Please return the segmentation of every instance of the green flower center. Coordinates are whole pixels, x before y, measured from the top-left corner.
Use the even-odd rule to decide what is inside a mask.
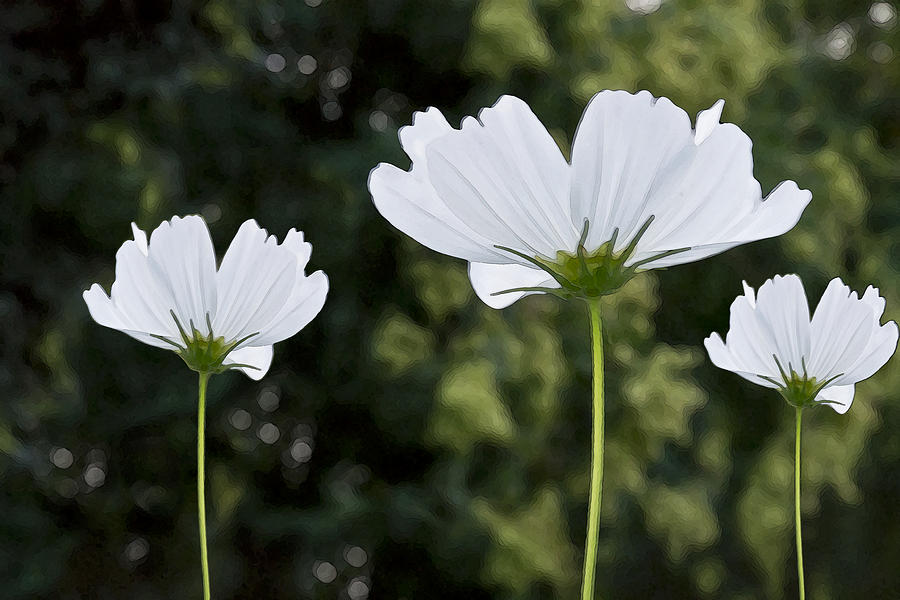
[[[776,385],[779,393],[790,405],[799,408],[815,405],[826,404],[835,404],[835,402],[824,400],[815,400],[819,393],[829,384],[844,374],[842,373],[822,381],[808,375],[805,363],[805,358],[801,358],[802,373],[795,371],[792,365],[788,362],[788,370],[785,371],[777,357],[773,356],[781,376],[780,381],[770,377],[760,375],[760,377]]]
[[[254,369],[259,368],[251,365],[233,363],[227,365],[223,364],[228,355],[242,343],[259,334],[259,331],[234,341],[226,342],[225,337],[214,335],[209,312],[206,316],[207,332],[202,332],[189,320],[190,336],[187,332],[173,311],[169,311],[177,326],[181,337],[181,344],[164,336],[153,334],[151,336],[171,344],[175,348],[175,352],[179,355],[189,368],[200,373],[217,374],[236,367],[242,367]]]
[[[534,287],[514,288],[497,292],[491,295],[498,295],[513,292],[536,291],[554,294],[565,299],[576,298],[595,298],[613,293],[620,288],[637,273],[642,266],[656,260],[688,250],[688,247],[665,251],[625,266],[633,254],[640,239],[645,233],[654,219],[652,214],[622,251],[614,252],[619,231],[618,227],[614,230],[611,239],[589,254],[584,245],[588,235],[589,222],[586,218],[575,254],[561,250],[557,252],[556,261],[551,261],[541,257],[533,257],[511,248],[500,246],[496,247],[521,258],[547,273],[560,284],[560,288]]]

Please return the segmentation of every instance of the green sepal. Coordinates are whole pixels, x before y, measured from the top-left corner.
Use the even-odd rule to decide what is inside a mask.
[[[207,333],[204,333],[197,329],[192,320],[189,321],[190,335],[186,331],[174,312],[170,309],[170,314],[175,322],[184,344],[182,345],[167,337],[155,334],[150,335],[173,346],[178,354],[189,368],[200,373],[211,374],[217,374],[236,367],[259,369],[248,364],[231,364],[225,365],[224,361],[232,351],[248,340],[260,334],[257,331],[238,340],[226,342],[225,338],[214,334],[209,313],[206,314]]]
[[[561,287],[552,292],[550,288],[513,288],[493,293],[492,295],[523,291],[538,291],[553,294],[566,299],[574,298],[589,299],[608,295],[618,290],[640,271],[640,267],[656,260],[689,250],[691,248],[682,248],[665,251],[625,266],[636,249],[639,241],[649,228],[655,218],[652,214],[641,226],[625,248],[619,252],[614,251],[619,234],[619,229],[615,227],[611,239],[589,254],[585,246],[588,236],[590,221],[585,219],[580,237],[574,253],[559,251],[554,260],[530,256],[520,251],[500,245],[494,247],[523,259],[532,265],[547,272]]]

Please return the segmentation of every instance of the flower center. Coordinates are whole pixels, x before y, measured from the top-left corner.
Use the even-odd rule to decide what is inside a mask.
[[[803,408],[807,406],[822,404],[835,404],[834,402],[823,400],[815,400],[819,393],[829,384],[844,374],[842,373],[822,381],[808,375],[804,357],[801,358],[802,373],[796,372],[789,362],[787,371],[785,371],[777,357],[772,355],[781,375],[781,381],[767,376],[760,375],[760,377],[776,385],[779,392],[786,401],[791,405],[798,408]]]
[[[618,228],[614,229],[611,239],[604,243],[595,251],[588,253],[584,245],[588,236],[589,220],[585,219],[583,228],[575,254],[558,250],[555,262],[539,257],[532,257],[511,248],[500,246],[495,247],[520,257],[547,273],[560,284],[560,288],[533,287],[515,288],[494,293],[494,295],[520,291],[537,291],[551,293],[566,299],[575,297],[586,299],[611,294],[620,288],[637,273],[642,266],[656,260],[691,249],[683,248],[669,250],[635,262],[627,266],[625,264],[634,253],[640,239],[645,233],[655,218],[652,214],[643,224],[625,248],[619,252],[614,251],[619,232]]]
[[[163,336],[151,334],[155,338],[162,340],[172,345],[177,353],[191,369],[201,373],[217,374],[236,367],[259,368],[251,365],[233,363],[227,365],[223,364],[228,355],[241,344],[259,333],[254,333],[235,341],[227,342],[223,336],[214,335],[209,313],[206,314],[207,333],[202,332],[189,320],[190,336],[187,332],[173,311],[169,311],[175,322],[180,334],[182,344]]]

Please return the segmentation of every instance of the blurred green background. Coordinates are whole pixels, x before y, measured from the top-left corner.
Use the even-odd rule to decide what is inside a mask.
[[[279,237],[296,225],[314,245],[311,267],[328,272],[332,289],[324,310],[305,331],[278,346],[272,371],[258,384],[235,372],[212,378],[208,416],[210,551],[215,598],[568,600],[577,596],[587,507],[590,373],[587,318],[583,305],[534,296],[500,312],[485,307],[471,293],[463,262],[436,254],[399,234],[376,214],[366,189],[367,172],[380,161],[408,164],[395,135],[417,109],[437,105],[454,123],[509,92],[527,100],[566,150],[586,101],[601,88],[645,89],[670,98],[692,115],[725,97],[725,120],[738,123],[755,141],[756,173],[765,191],[790,178],[815,194],[798,227],[777,240],[754,243],[702,262],[640,276],[605,303],[608,437],[598,597],[621,598],[796,598],[791,503],[793,412],[777,395],[711,366],[701,344],[711,330],[723,332],[742,278],[756,286],[775,273],[798,272],[815,299],[836,274],[859,290],[874,282],[887,299],[887,318],[900,318],[900,70],[896,8],[889,3],[813,0],[791,2],[666,0],[305,1],[214,0],[206,3],[41,0],[0,7],[0,262],[0,395],[0,596],[11,599],[155,599],[200,597],[194,486],[196,378],[175,356],[92,323],[80,295],[92,282],[113,283],[115,250],[130,236],[130,220],[149,230],[174,214],[204,214],[220,254],[243,220],[253,217]],[[818,408],[804,421],[804,511],[808,594],[815,599],[898,597],[900,553],[900,371],[895,360],[859,388],[848,415]]]

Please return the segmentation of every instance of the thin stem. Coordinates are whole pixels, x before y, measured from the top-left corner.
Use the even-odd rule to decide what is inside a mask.
[[[210,600],[211,595],[207,549],[205,495],[205,410],[207,386],[210,374],[202,371],[199,375],[198,429],[197,448],[197,484],[198,506],[199,528],[204,600]]]
[[[801,528],[800,497],[800,485],[801,429],[801,422],[802,408],[797,406],[796,411],[795,454],[794,484],[795,516],[796,546],[797,564],[799,595],[800,600],[805,600],[805,593],[803,567],[802,537]]]
[[[593,600],[597,557],[601,507],[603,464],[604,424],[602,328],[599,302],[598,298],[588,299],[591,329],[593,381],[591,475],[589,505],[588,526],[585,547],[584,569],[581,600]]]

